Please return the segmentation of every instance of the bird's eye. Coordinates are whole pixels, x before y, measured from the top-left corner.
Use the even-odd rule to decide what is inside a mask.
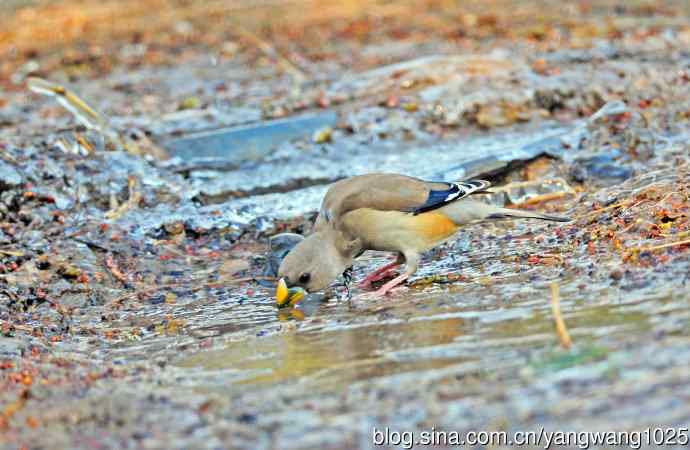
[[[299,278],[299,282],[302,284],[305,284],[309,282],[310,278],[310,273],[302,273]]]

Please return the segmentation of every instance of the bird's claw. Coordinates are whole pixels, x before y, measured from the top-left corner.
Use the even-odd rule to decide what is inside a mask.
[[[372,283],[380,280],[386,277],[396,267],[400,265],[400,261],[396,260],[392,262],[380,267],[365,277],[357,286],[358,288],[365,289],[370,287]]]
[[[402,283],[409,278],[409,274],[402,274],[393,279],[389,281],[376,291],[375,294],[378,297],[383,297],[387,294],[393,289],[397,287]]]
[[[352,284],[353,274],[353,269],[354,268],[350,267],[343,272],[343,285],[346,291],[346,297],[348,301],[349,302],[350,302],[352,298],[352,294],[350,288],[351,282]]]
[[[366,289],[370,287],[372,282],[372,281],[368,279],[365,279],[356,284],[356,287],[359,289]]]

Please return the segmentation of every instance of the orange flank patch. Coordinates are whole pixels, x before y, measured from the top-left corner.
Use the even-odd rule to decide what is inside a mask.
[[[429,241],[436,242],[446,239],[454,234],[457,230],[458,226],[444,214],[436,212],[429,212],[415,216],[414,222],[420,234],[426,237]]]

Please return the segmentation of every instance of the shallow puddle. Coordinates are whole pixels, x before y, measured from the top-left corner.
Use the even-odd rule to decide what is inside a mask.
[[[224,348],[201,351],[174,363],[185,372],[186,385],[201,390],[235,389],[236,384],[269,391],[281,384],[301,385],[306,389],[325,389],[365,380],[417,372],[421,378],[433,376],[435,370],[451,365],[467,364],[468,368],[489,367],[500,373],[529,365],[548,367],[554,364],[577,365],[606,357],[606,344],[630,334],[650,332],[657,316],[672,312],[677,317],[690,317],[690,306],[683,296],[671,294],[622,298],[619,289],[606,288],[590,292],[596,299],[578,295],[566,295],[562,300],[564,316],[577,347],[570,353],[572,362],[551,361],[551,353],[557,345],[547,288],[542,286],[525,290],[513,285],[503,285],[500,290],[521,289],[510,298],[499,301],[483,300],[475,296],[482,290],[470,285],[465,295],[449,290],[434,288],[418,289],[404,288],[386,300],[372,299],[366,294],[355,295],[352,306],[343,301],[324,303],[308,316],[275,312],[283,327],[281,331],[229,343]],[[232,325],[205,326],[223,336],[234,331]],[[254,329],[273,329],[274,322]],[[267,310],[265,320],[272,316]]]

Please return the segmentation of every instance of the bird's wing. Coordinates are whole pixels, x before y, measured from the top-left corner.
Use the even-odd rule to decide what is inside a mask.
[[[436,209],[475,193],[483,191],[490,187],[490,183],[482,180],[473,180],[461,182],[431,182],[396,174],[368,174],[339,181],[330,188],[323,201],[320,217],[326,223],[337,223],[342,215],[350,211],[362,208],[367,208],[384,211],[400,211],[418,214]]]
[[[453,182],[447,183],[451,186],[445,190],[430,190],[427,201],[422,205],[416,208],[411,212],[418,214],[436,209],[444,206],[447,204],[466,197],[470,195],[486,191],[491,186],[490,182],[483,180],[470,180],[461,182]]]

